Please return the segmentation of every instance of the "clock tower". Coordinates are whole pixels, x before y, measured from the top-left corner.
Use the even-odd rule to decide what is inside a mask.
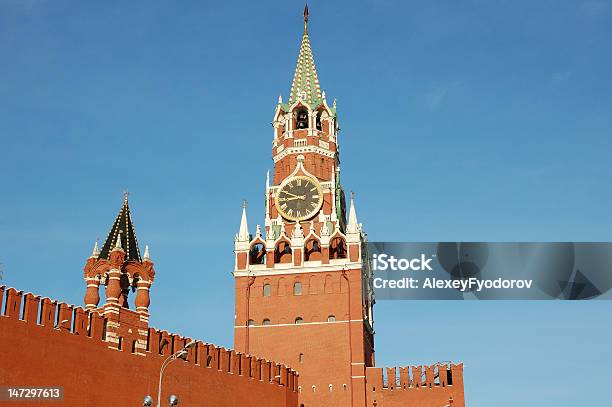
[[[281,362],[299,372],[299,406],[364,406],[366,401],[365,377],[366,368],[374,365],[373,297],[365,234],[357,219],[353,196],[349,200],[348,215],[345,194],[340,182],[340,163],[338,143],[338,119],[335,101],[330,105],[320,86],[308,33],[308,7],[304,11],[304,29],[295,72],[287,102],[280,97],[273,118],[272,156],[274,163],[273,177],[268,172],[265,189],[265,215],[263,227],[257,225],[254,235],[250,233],[244,204],[240,226],[235,239],[235,350]]]

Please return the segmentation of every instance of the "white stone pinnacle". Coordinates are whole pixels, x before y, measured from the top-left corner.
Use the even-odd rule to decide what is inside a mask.
[[[244,201],[240,226],[237,238],[238,241],[248,241],[249,239],[249,235],[247,219],[246,208],[246,201]]]
[[[359,231],[359,225],[357,221],[357,217],[355,208],[354,203],[354,195],[355,194],[351,193],[350,207],[349,212],[349,216],[347,228],[347,232],[350,233],[358,233]]]
[[[98,257],[100,253],[98,244],[98,240],[97,238],[94,247],[92,251],[91,257]]]
[[[122,249],[121,236],[122,231],[119,231],[117,237],[116,243],[115,245],[115,249]]]
[[[296,221],[294,229],[292,234],[293,236],[291,237],[294,237],[299,238],[304,237],[303,232],[301,225],[299,221]]]

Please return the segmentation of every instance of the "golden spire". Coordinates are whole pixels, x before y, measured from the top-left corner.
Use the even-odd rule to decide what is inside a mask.
[[[304,34],[306,35],[308,31],[307,30],[308,24],[309,12],[307,4],[306,3],[304,10]]]

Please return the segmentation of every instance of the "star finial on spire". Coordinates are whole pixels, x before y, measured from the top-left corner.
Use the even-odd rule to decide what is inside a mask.
[[[309,15],[308,5],[306,4],[305,3],[304,14],[304,34],[307,34],[307,29],[308,25]]]

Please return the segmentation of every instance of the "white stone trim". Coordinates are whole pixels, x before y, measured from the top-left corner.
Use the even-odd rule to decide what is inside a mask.
[[[314,146],[310,145],[305,147],[288,147],[281,152],[278,153],[272,158],[275,163],[284,158],[288,155],[293,154],[316,153],[326,156],[330,158],[334,158],[336,156],[336,152],[324,149],[318,146]]]
[[[246,270],[235,270],[233,273],[234,277],[259,276],[272,276],[282,274],[301,274],[338,271],[353,269],[361,269],[363,265],[362,261],[351,262],[347,259],[337,259],[331,264],[308,264],[312,262],[304,262],[303,265],[298,266],[294,266],[293,263],[283,263],[275,264],[274,268],[268,268],[264,265],[249,265]]]
[[[336,324],[345,324],[349,322],[348,320],[344,320],[340,321],[336,321],[330,322],[326,321],[320,322],[303,322],[298,324],[294,323],[280,324],[258,325],[252,325],[248,326],[244,325],[235,325],[233,329],[244,328],[270,328],[275,327],[298,326],[313,325]],[[358,322],[363,324],[364,320],[362,319],[355,319],[349,321],[352,323]]]

